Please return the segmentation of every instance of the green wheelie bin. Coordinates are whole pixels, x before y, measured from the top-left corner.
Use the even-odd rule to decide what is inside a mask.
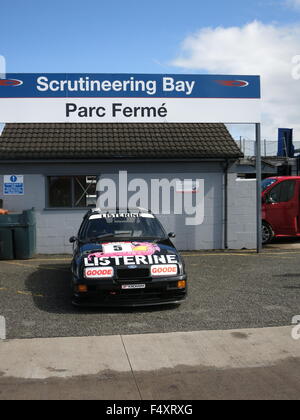
[[[7,227],[3,227],[1,223],[3,221],[1,220],[4,216],[5,215],[0,215],[0,260],[10,260],[14,259],[13,237],[13,233],[11,229]]]
[[[14,227],[14,235],[13,233],[14,241],[14,251],[16,259],[29,259],[33,257],[36,251],[36,220],[34,208],[30,210],[25,210],[20,216],[20,226]]]
[[[36,222],[35,211],[34,208],[30,210],[26,210],[19,214],[0,215],[0,259],[29,259],[33,257],[36,251]]]

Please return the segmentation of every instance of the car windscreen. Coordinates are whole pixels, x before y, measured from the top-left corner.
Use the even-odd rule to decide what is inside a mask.
[[[275,178],[270,178],[268,179],[263,180],[261,184],[262,188],[262,191],[264,191],[278,180]]]
[[[149,214],[144,217],[137,216],[133,217],[129,216],[123,217],[120,216],[114,217],[107,215],[92,216],[87,222],[84,230],[82,231],[80,239],[87,240],[90,238],[95,238],[108,235],[118,238],[162,238],[166,237],[166,234],[159,222],[153,215]]]

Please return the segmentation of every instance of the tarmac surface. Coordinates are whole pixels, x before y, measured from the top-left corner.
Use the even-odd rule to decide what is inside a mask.
[[[300,341],[292,339],[292,327],[281,327],[250,330],[226,331],[204,331],[200,332],[98,337],[34,339],[0,341],[0,400],[33,399],[87,400],[91,399],[106,400],[172,400],[176,401],[183,400],[220,399],[298,400],[300,393]]]
[[[184,253],[189,280],[189,297],[181,306],[164,306],[149,308],[127,309],[81,309],[73,308],[70,302],[70,256],[41,256],[29,261],[0,261],[0,315],[6,318],[7,338],[65,337],[182,332],[205,330],[217,330],[245,328],[258,328],[290,325],[293,317],[300,314],[300,250],[274,250],[270,249],[259,255],[254,252],[210,252]]]
[[[0,261],[0,325],[3,315],[6,321],[6,340],[2,340],[0,327],[0,400],[92,400],[170,400],[174,401],[212,399],[298,400],[300,393],[300,326],[291,325],[294,317],[300,314],[300,247],[274,243],[259,255],[250,251],[228,252],[206,252],[184,253],[189,279],[189,298],[180,306],[131,309],[76,309],[71,306],[69,285],[70,275],[70,256],[39,256],[29,261]]]

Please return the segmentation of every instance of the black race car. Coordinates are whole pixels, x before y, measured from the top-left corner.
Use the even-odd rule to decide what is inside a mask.
[[[157,219],[150,211],[138,209],[123,211],[112,211],[90,210],[85,216],[77,236],[70,238],[70,242],[74,244],[74,254],[72,262],[72,276],[73,304],[77,306],[141,306],[165,304],[176,304],[181,302],[185,299],[187,291],[187,277],[182,259],[170,239],[175,237],[174,233],[167,234]]]

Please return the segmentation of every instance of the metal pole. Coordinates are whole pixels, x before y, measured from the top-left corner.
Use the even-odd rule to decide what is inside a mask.
[[[224,167],[224,249],[228,249],[228,175],[229,163],[227,160]]]
[[[260,123],[256,123],[256,172],[257,188],[256,186],[257,194],[257,253],[260,253],[262,250],[262,227],[261,212],[262,208],[261,193],[261,180],[262,176],[261,161],[261,125]]]

